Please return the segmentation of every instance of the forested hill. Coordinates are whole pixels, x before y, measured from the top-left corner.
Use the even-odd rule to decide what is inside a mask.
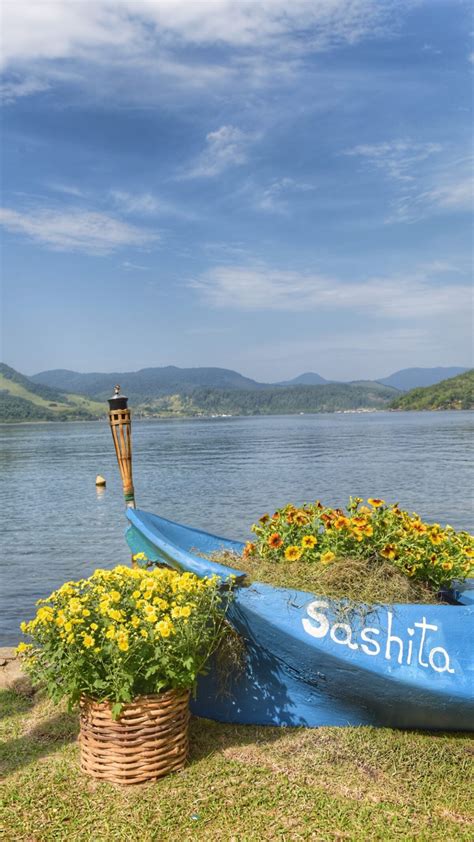
[[[458,409],[467,410],[474,409],[474,368],[460,375],[441,381],[435,385],[423,388],[416,388],[392,401],[390,408],[401,410],[454,410]]]
[[[0,422],[46,421],[69,420],[93,420],[99,417],[106,417],[106,407],[85,397],[72,394],[65,394],[53,388],[32,381],[6,364],[0,363]]]
[[[230,390],[203,388],[194,390],[191,394],[164,396],[145,402],[136,408],[136,412],[145,415],[179,416],[240,415],[270,415],[327,412],[364,409],[383,409],[387,407],[396,390],[376,384],[372,386],[354,386],[346,384],[328,384],[316,386],[268,387],[261,390]]]

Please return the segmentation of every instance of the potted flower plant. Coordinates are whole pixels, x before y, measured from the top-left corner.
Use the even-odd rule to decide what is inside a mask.
[[[183,767],[187,753],[188,703],[191,689],[225,633],[224,607],[218,579],[200,579],[189,573],[181,574],[167,568],[144,569],[119,566],[112,570],[96,570],[89,579],[66,583],[44,600],[39,600],[36,618],[20,626],[33,642],[19,644],[18,651],[33,682],[44,684],[54,702],[66,697],[71,706],[79,702],[81,769],[94,777],[125,784],[151,780]]]

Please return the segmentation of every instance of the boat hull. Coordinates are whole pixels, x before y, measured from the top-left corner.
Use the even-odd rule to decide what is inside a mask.
[[[143,512],[128,512],[131,523],[126,537],[133,552],[143,551],[152,561],[161,561],[201,575],[219,575],[224,582],[234,574],[241,583],[229,608],[229,619],[244,640],[246,648],[245,666],[226,683],[216,666],[199,681],[197,695],[192,707],[196,714],[220,721],[236,723],[316,727],[321,726],[367,725],[439,730],[474,730],[474,664],[473,649],[474,605],[380,605],[364,615],[341,616],[341,607],[314,594],[256,583],[246,587],[243,573],[208,561],[197,554],[223,548],[240,552],[242,544],[185,527]]]

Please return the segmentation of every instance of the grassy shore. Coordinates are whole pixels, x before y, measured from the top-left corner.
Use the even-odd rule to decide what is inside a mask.
[[[191,753],[186,769],[152,784],[124,789],[83,777],[78,768],[77,715],[67,713],[64,707],[56,708],[40,694],[31,696],[5,689],[0,692],[1,784],[0,792],[2,839],[11,842],[52,842],[58,840],[89,842],[163,842],[167,840],[221,840],[239,842],[246,840],[434,840],[471,840],[474,836],[473,772],[474,744],[467,734],[435,734],[366,728],[285,729],[224,725],[200,719],[191,720]]]

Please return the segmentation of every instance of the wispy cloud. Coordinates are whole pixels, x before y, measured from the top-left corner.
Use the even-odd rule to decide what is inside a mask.
[[[50,82],[27,75],[22,78],[14,78],[6,79],[0,86],[0,100],[5,104],[13,103],[16,99],[28,96],[48,90],[51,86]]]
[[[345,151],[346,155],[359,157],[369,166],[382,172],[384,176],[397,185],[397,193],[390,203],[390,209],[386,221],[390,223],[399,222],[413,223],[435,213],[471,210],[472,206],[473,192],[472,158],[452,158],[452,150],[446,150],[441,144],[429,142],[420,143],[404,140],[384,143],[360,145]]]
[[[431,189],[411,192],[403,195],[392,203],[392,211],[387,222],[402,222],[413,223],[435,213],[446,212],[467,212],[472,211],[474,194],[472,173],[469,171],[464,175],[447,179]]]
[[[368,165],[381,171],[390,178],[400,182],[413,182],[416,177],[416,168],[433,155],[442,151],[442,146],[437,143],[417,143],[407,139],[375,144],[361,144],[345,151],[344,155],[359,157]]]
[[[274,269],[264,265],[249,266],[227,265],[218,266],[190,281],[189,286],[197,291],[210,306],[218,308],[265,311],[305,312],[336,311],[364,312],[391,318],[416,319],[423,313],[424,318],[453,311],[460,312],[471,306],[471,291],[469,285],[457,282],[440,283],[439,278],[449,272],[447,266],[434,265],[425,266],[410,274],[393,277],[376,277],[349,283],[335,278],[317,274]]]
[[[296,181],[292,178],[287,177],[283,177],[272,182],[260,191],[256,191],[256,207],[261,210],[272,213],[285,214],[289,212],[289,198],[299,193],[303,193],[315,190],[313,185]]]
[[[218,129],[209,133],[206,137],[206,147],[191,167],[180,177],[187,178],[200,178],[215,177],[230,167],[239,166],[245,163],[247,159],[249,146],[255,139],[255,135],[247,133],[232,125],[223,125]]]
[[[63,194],[71,196],[78,198],[84,198],[86,194],[83,190],[76,186],[75,185],[58,183],[59,182],[49,182],[47,185],[50,190]]]
[[[121,190],[111,190],[109,194],[110,198],[115,209],[122,214],[128,216],[168,216],[177,217],[190,220],[195,218],[194,213],[187,208],[184,208],[175,203],[159,198],[155,195],[149,192],[141,193],[132,193]]]
[[[92,211],[85,211],[80,209],[63,211],[44,208],[23,212],[3,207],[0,211],[0,225],[12,233],[20,234],[53,250],[73,252],[81,252],[94,255],[106,255],[127,246],[136,247],[144,247],[156,241],[159,237],[156,233],[130,225],[109,215]]]

